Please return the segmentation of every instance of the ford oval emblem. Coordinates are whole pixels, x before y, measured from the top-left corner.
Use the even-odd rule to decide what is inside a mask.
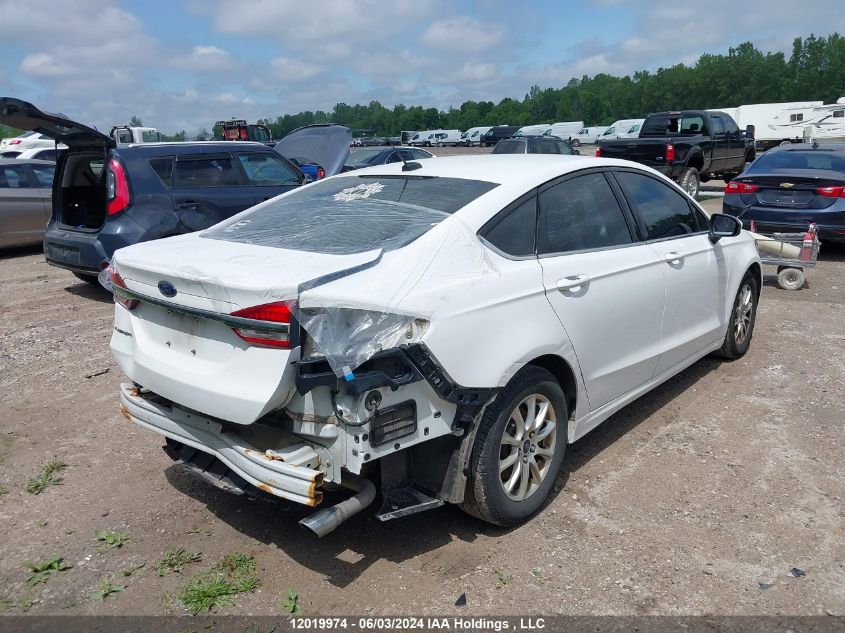
[[[159,281],[157,286],[160,293],[166,297],[174,297],[177,293],[175,286],[167,281],[163,280]]]

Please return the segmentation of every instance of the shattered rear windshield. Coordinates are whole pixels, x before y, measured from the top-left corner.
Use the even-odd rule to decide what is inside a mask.
[[[201,233],[201,237],[303,251],[336,254],[354,254],[378,249],[391,250],[408,244],[450,215],[496,187],[496,183],[455,177],[392,176],[349,176],[334,178],[316,183],[221,223]]]

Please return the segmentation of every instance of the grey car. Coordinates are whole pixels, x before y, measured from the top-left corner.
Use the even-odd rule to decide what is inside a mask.
[[[49,161],[8,158],[0,158],[0,247],[20,246],[41,243],[52,211],[51,197],[55,163]]]

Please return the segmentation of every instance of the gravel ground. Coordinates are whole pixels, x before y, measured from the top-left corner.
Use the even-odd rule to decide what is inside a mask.
[[[233,551],[254,555],[261,587],[238,597],[222,614],[280,614],[279,600],[293,589],[305,614],[826,614],[845,613],[845,541],[842,437],[845,420],[845,249],[825,248],[808,287],[798,292],[782,291],[767,276],[751,351],[736,363],[705,359],[618,413],[570,449],[558,492],[546,509],[523,527],[507,530],[485,525],[450,507],[382,524],[367,511],[320,541],[297,528],[304,509],[234,497],[190,477],[164,455],[160,436],[127,423],[118,410],[117,388],[122,379],[107,350],[113,311],[110,296],[45,263],[38,248],[0,252],[0,525],[0,611],[36,614],[183,614],[177,597],[189,578]],[[165,551],[179,547],[202,552],[202,561],[188,564],[182,574],[157,575],[155,568]],[[51,458],[66,462],[61,481],[36,496],[25,491],[28,480]],[[73,567],[29,588],[26,563],[62,556]],[[120,548],[96,542],[95,530],[122,531],[130,537]],[[89,597],[103,578],[126,588],[102,601]],[[788,575],[792,567],[805,571],[803,578]],[[465,593],[467,607],[453,605]]]

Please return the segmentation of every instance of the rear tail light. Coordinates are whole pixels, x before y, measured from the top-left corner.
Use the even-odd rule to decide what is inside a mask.
[[[817,188],[815,191],[816,194],[824,197],[837,198],[845,198],[845,187],[839,186],[833,186],[829,187],[825,187]]]
[[[316,171],[317,179],[321,179],[325,177],[326,173],[324,169],[320,166],[318,166]]]
[[[668,162],[675,160],[675,150],[673,144],[668,144],[666,147],[665,156],[665,160]]]
[[[262,329],[261,324],[257,323],[254,327],[237,327],[232,329],[245,342],[255,345],[290,349],[290,326],[292,319],[292,311],[296,302],[288,301],[282,301],[246,308],[232,313],[229,315],[261,322],[266,322],[268,326],[289,325],[283,329]]]
[[[111,281],[113,294],[115,303],[120,304],[128,310],[132,310],[137,307],[139,301],[130,297],[125,291],[128,290],[124,281],[118,272],[114,267],[111,274]]]
[[[757,192],[760,189],[758,185],[736,181],[731,181],[726,185],[724,193],[727,194],[745,194]]]
[[[601,157],[601,149],[600,147],[596,147],[595,154],[596,157]]]
[[[128,182],[125,170],[122,164],[117,160],[113,158],[109,160],[107,171],[107,181],[106,185],[107,193],[107,212],[110,216],[119,213],[128,207],[130,203],[130,195]]]
[[[14,145],[21,144],[22,142],[22,141],[18,139],[14,139],[8,142],[9,145]]]

